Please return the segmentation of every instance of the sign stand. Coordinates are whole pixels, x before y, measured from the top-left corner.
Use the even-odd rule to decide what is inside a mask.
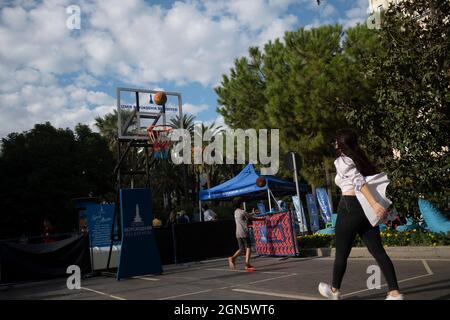
[[[146,188],[138,188],[136,189],[121,189],[120,195],[122,230],[122,238],[120,255],[117,276],[117,280],[136,276],[140,276],[148,274],[163,274],[162,266],[154,234],[152,223],[152,217],[151,196],[150,189]]]
[[[300,158],[298,154],[295,152],[291,151],[290,150],[285,157],[285,163],[286,167],[292,171],[293,171],[293,174],[296,187],[297,196],[299,200],[301,207],[301,202],[299,185],[298,178],[298,172],[300,168],[297,164],[297,162],[300,162]],[[311,223],[309,218],[306,214],[305,217],[306,221],[304,221],[307,230],[311,230]]]

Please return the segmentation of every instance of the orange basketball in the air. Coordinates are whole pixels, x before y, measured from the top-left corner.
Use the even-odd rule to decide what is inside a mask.
[[[256,185],[259,187],[264,187],[266,184],[266,179],[262,177],[258,177],[256,180]]]
[[[167,101],[167,94],[166,96],[165,92],[160,91],[155,94],[153,98],[155,104],[160,105],[164,105]]]

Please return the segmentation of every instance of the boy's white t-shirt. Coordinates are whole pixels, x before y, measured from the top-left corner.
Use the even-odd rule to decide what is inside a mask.
[[[213,211],[211,209],[207,209],[204,213],[204,221],[213,221],[217,219],[217,214]]]

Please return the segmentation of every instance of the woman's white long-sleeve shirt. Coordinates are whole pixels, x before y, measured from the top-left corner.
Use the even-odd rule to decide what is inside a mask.
[[[334,161],[337,173],[335,180],[336,185],[341,188],[342,192],[355,191],[355,194],[361,205],[365,214],[372,226],[376,226],[384,220],[379,218],[364,195],[360,191],[363,185],[367,184],[370,192],[377,202],[386,209],[388,209],[392,203],[385,195],[387,187],[390,181],[385,173],[383,172],[370,176],[364,177],[358,170],[353,160],[343,154]],[[396,213],[392,210],[386,219],[391,220],[395,219]]]
[[[365,178],[358,170],[353,160],[347,156],[341,154],[334,162],[336,169],[337,175],[336,173],[335,181],[336,185],[340,188],[342,192],[355,191],[360,191],[362,187],[366,182]]]

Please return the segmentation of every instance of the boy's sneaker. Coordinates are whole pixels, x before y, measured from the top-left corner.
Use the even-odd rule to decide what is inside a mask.
[[[318,289],[321,295],[331,300],[340,300],[340,295],[339,291],[335,292],[333,292],[331,286],[326,283],[322,282],[320,283],[319,284]]]
[[[252,265],[247,265],[246,267],[245,265],[245,269],[247,272],[251,272],[255,271],[255,269]]]

